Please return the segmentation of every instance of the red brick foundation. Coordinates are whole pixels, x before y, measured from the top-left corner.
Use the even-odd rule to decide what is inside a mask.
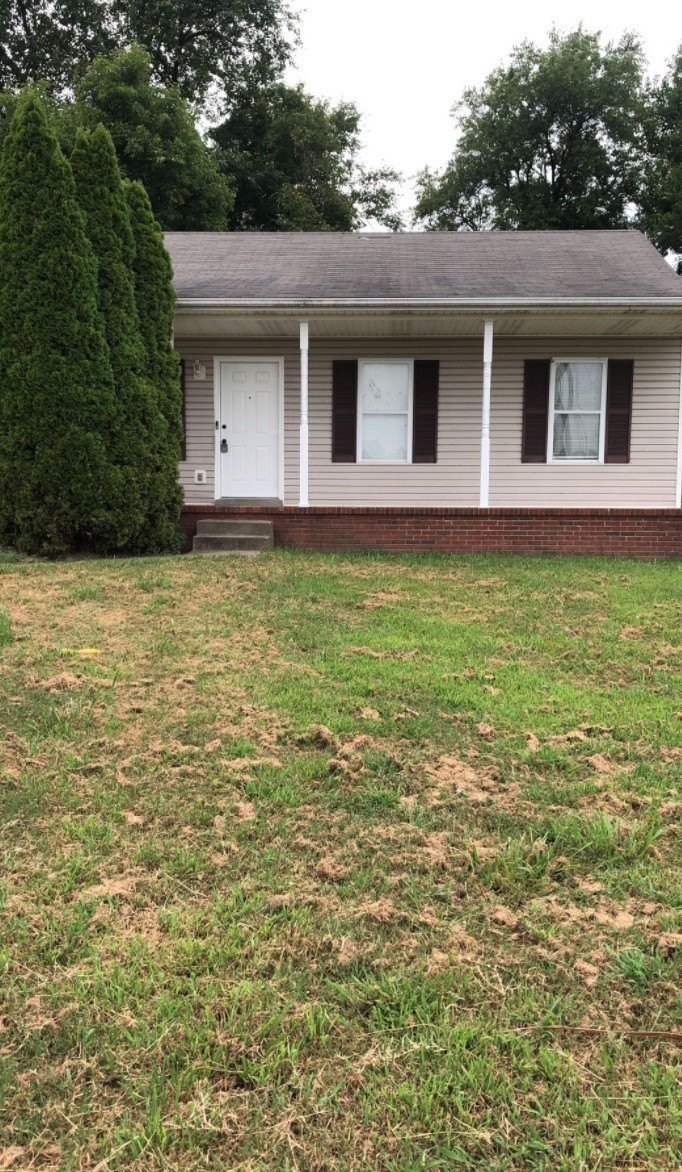
[[[388,552],[432,552],[471,553],[478,552],[582,554],[669,558],[682,558],[682,510],[611,509],[437,508],[263,507],[189,506],[184,507],[180,523],[190,548],[199,518],[256,518],[273,520],[276,545],[318,551],[378,550]]]

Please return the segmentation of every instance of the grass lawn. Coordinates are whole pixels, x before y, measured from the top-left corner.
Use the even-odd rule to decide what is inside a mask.
[[[277,551],[254,560],[192,558],[48,563],[0,559],[0,799],[3,821],[0,885],[0,1169],[320,1169],[674,1169],[682,1164],[682,889],[680,824],[682,768],[682,564],[588,559],[326,556]]]

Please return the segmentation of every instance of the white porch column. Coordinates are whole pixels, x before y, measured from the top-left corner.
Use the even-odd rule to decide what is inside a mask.
[[[490,473],[490,421],[491,389],[494,325],[493,321],[484,321],[483,377],[481,431],[480,480],[479,506],[486,509],[489,505]]]
[[[299,501],[300,507],[307,507],[309,503],[308,495],[309,467],[308,384],[309,326],[307,322],[300,322],[300,369],[301,373],[300,386],[300,453],[299,460],[300,478]]]

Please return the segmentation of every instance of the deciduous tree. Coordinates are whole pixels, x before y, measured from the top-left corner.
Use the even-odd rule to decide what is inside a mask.
[[[108,50],[114,43],[109,10],[109,0],[0,0],[0,90],[20,88],[30,82],[40,82],[52,91],[62,92],[97,54]]]
[[[261,83],[279,75],[289,58],[295,35],[295,22],[285,0],[0,0],[0,89],[23,86],[28,81],[42,81],[58,92],[70,87],[96,57],[117,48],[123,50],[138,42],[149,50],[155,79],[172,85],[193,102],[202,103],[215,85],[243,83],[247,79]]]
[[[646,127],[648,155],[641,198],[641,225],[664,254],[670,252],[678,256],[678,271],[682,272],[682,48],[680,48],[660,86],[652,88]]]
[[[143,182],[155,213],[164,230],[225,230],[234,199],[229,178],[221,174],[215,155],[205,143],[195,125],[189,105],[176,88],[154,82],[148,51],[137,46],[96,60],[78,86],[75,111],[65,114],[64,134],[71,133],[68,122],[92,128],[102,121],[111,134],[122,171],[126,178]]]
[[[180,92],[192,102],[202,102],[215,84],[232,89],[246,81],[261,85],[279,75],[290,57],[295,36],[296,22],[286,0],[186,0],[170,3],[166,0],[109,0],[122,47],[136,42],[145,46],[150,53],[155,79],[179,87]]]
[[[301,88],[278,84],[256,92],[238,94],[234,99],[227,119],[210,134],[220,150],[222,166],[235,190],[235,201],[229,224],[233,229],[302,231],[327,230],[347,231],[361,228],[372,218],[395,230],[401,224],[396,208],[395,184],[399,176],[388,168],[369,172],[359,164],[360,138],[360,114],[351,102],[334,106],[314,99]]]
[[[510,63],[493,70],[482,87],[467,89],[456,109],[459,136],[452,160],[441,176],[425,171],[420,182],[415,218],[431,229],[556,229],[620,227],[628,223],[632,205],[639,198],[642,172],[643,58],[638,40],[628,34],[617,44],[602,45],[599,35],[579,29],[565,36],[553,31],[547,49],[525,42],[512,52]]]

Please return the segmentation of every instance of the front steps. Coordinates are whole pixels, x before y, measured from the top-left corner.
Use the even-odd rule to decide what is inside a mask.
[[[200,519],[197,524],[197,532],[193,542],[193,552],[204,555],[219,554],[229,554],[254,557],[264,549],[271,548],[274,544],[273,522],[264,520]]]

